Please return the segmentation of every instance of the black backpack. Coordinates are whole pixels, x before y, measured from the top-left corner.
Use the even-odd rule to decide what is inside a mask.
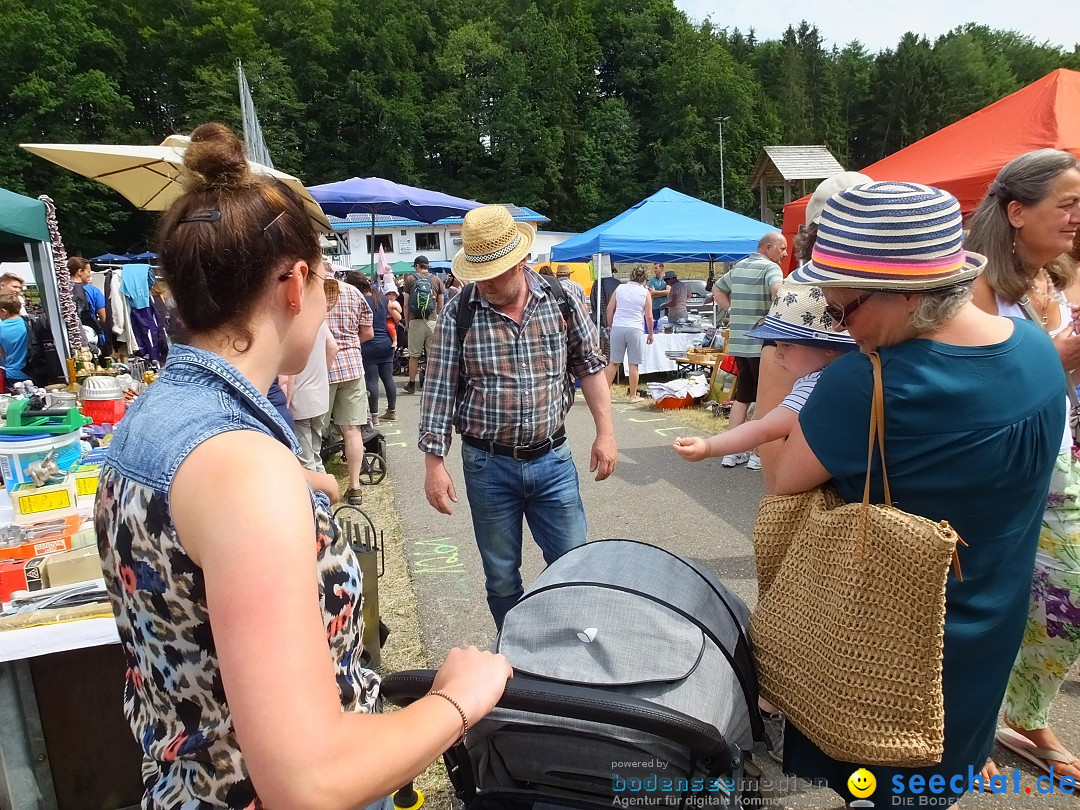
[[[64,369],[58,354],[47,315],[42,314],[33,318],[22,316],[27,329],[27,360],[23,371],[38,387],[64,381]]]
[[[411,289],[409,300],[410,313],[417,317],[427,319],[436,308],[436,288],[433,279],[427,276],[417,275]]]

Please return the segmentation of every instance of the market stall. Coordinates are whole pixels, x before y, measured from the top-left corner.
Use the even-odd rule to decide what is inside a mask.
[[[138,365],[100,367],[84,348],[73,359],[74,384],[48,391],[19,383],[17,395],[0,394],[0,473],[4,478],[0,501],[0,741],[0,807],[21,810],[112,810],[137,804],[142,791],[140,775],[141,754],[124,719],[122,703],[126,663],[104,587],[92,518],[100,466],[115,423],[124,417],[127,399],[153,381],[153,371],[132,376]]]
[[[704,337],[703,333],[657,333],[652,344],[646,344],[642,362],[639,366],[639,374],[645,374],[663,372],[673,372],[677,370],[676,362],[668,353],[685,355],[686,350],[701,342]],[[624,373],[629,374],[629,366],[624,362],[623,367]]]

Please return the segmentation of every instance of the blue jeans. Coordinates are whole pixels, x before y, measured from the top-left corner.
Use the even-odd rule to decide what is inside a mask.
[[[505,614],[524,592],[520,573],[524,517],[548,565],[573,548],[586,542],[586,520],[579,490],[578,474],[567,442],[534,460],[521,462],[462,443],[464,477],[469,499],[475,538],[483,561],[488,604],[497,628],[501,630]]]

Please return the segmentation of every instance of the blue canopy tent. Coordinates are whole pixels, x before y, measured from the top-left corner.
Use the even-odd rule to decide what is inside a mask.
[[[613,261],[683,262],[732,261],[743,258],[756,250],[759,241],[766,233],[779,231],[773,227],[665,187],[611,220],[551,248],[551,261],[590,260],[595,254],[608,254]]]

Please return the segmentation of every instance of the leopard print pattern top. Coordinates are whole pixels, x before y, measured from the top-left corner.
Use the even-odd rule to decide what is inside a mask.
[[[106,582],[126,661],[123,708],[143,753],[144,808],[261,808],[237,742],[221,678],[207,606],[203,573],[187,555],[172,524],[166,495],[123,476],[107,465],[101,476],[95,511],[95,524]],[[360,570],[356,558],[329,511],[329,503],[321,493],[312,498],[316,529],[313,551],[317,559],[320,601],[343,711],[378,711],[378,677],[361,666],[363,620]]]

